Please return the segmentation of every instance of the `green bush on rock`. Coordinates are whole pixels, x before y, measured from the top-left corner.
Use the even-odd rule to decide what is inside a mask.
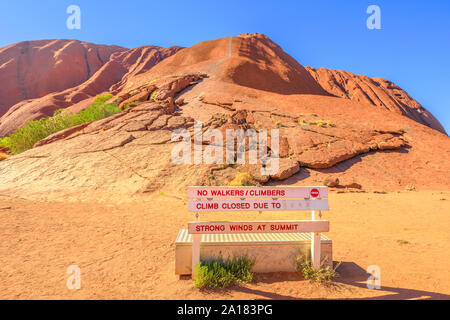
[[[30,121],[18,129],[7,137],[0,139],[0,147],[7,147],[12,154],[17,154],[25,151],[31,148],[37,142],[59,131],[85,123],[93,122],[105,118],[122,111],[119,106],[112,104],[106,104],[106,101],[114,96],[110,94],[96,96],[93,101],[93,104],[77,114],[74,114],[67,110],[63,109],[56,110],[53,116]]]

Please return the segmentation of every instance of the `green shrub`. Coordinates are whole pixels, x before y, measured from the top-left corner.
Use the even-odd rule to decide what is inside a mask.
[[[111,94],[105,94],[103,95],[97,95],[93,100],[94,104],[103,104],[108,100],[112,98],[114,96]]]
[[[68,128],[85,123],[96,121],[110,116],[121,111],[117,105],[104,103],[112,97],[111,93],[94,97],[94,104],[86,108],[84,111],[74,114],[67,110],[63,109],[56,110],[53,116],[30,121],[7,137],[0,140],[0,145],[8,148],[11,153],[16,154],[20,153],[29,149],[37,142],[55,133]]]
[[[133,102],[129,102],[125,104],[124,109],[125,110],[129,108],[131,106],[136,106],[141,102],[137,101],[131,101]]]
[[[0,138],[0,147],[6,147],[8,146],[10,142],[10,138],[8,137],[3,137],[5,138]]]
[[[329,267],[330,266],[324,265],[327,263],[326,259],[322,260],[322,261],[318,269],[314,268],[310,257],[310,253],[306,254],[300,254],[296,255],[294,259],[294,263],[297,271],[301,272],[304,278],[310,280],[320,282],[320,283],[329,282],[338,276],[337,269],[340,265],[340,263],[333,268]]]
[[[255,263],[255,259],[251,259],[247,256],[235,257],[225,260],[221,256],[216,259],[201,261],[195,269],[195,276],[194,283],[197,288],[207,288],[211,289],[218,288],[225,288],[237,283],[247,283],[253,281],[253,274],[251,270]]]

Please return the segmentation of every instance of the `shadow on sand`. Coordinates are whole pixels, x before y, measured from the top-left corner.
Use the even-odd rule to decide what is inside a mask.
[[[357,299],[383,300],[401,300],[410,299],[433,300],[450,299],[450,295],[433,292],[417,290],[413,289],[389,287],[383,286],[383,282],[381,280],[381,287],[380,291],[386,292],[390,292],[390,294],[382,294],[376,297],[362,298]],[[370,275],[362,268],[353,262],[343,262],[339,268],[338,271],[340,275],[336,282],[360,288],[367,289],[366,281]]]
[[[339,299],[362,300],[403,300],[410,299],[433,300],[450,300],[450,295],[443,294],[435,292],[424,291],[412,289],[388,287],[381,285],[380,296],[360,298],[341,298]],[[343,289],[345,285],[363,289],[368,290],[366,282],[370,275],[362,268],[353,262],[342,262],[338,269],[339,277],[331,283],[326,285],[331,289],[336,290]],[[267,291],[240,286],[236,286],[229,290],[260,296],[263,299],[278,299],[282,300],[305,299],[310,299],[306,297],[299,298]],[[296,273],[283,273],[277,274],[256,275],[256,283],[269,283],[292,281],[304,281],[301,276]],[[374,292],[371,290],[371,294]]]

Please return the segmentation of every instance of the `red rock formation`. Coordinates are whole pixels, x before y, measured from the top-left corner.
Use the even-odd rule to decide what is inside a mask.
[[[4,100],[3,111],[4,115],[0,119],[0,136],[8,135],[28,121],[51,115],[56,109],[71,107],[72,112],[78,112],[89,104],[94,96],[106,91],[113,93],[121,88],[129,77],[133,77],[147,71],[160,61],[181,49],[180,47],[163,48],[152,46],[141,47],[130,50],[114,46],[99,46],[76,41],[60,40],[49,42],[34,41],[27,44],[22,43],[4,48],[0,52],[0,62],[9,55],[19,57],[7,64],[8,72],[4,73],[0,71],[0,77],[11,76],[12,73],[23,69],[20,48],[25,47],[30,66],[26,68],[26,72],[20,71],[21,77],[18,83],[5,81],[10,87],[0,87],[0,103]],[[48,66],[41,71],[37,66]],[[10,99],[1,100],[9,95],[13,93]]]
[[[261,34],[245,34],[238,37],[230,37],[209,41],[202,42],[168,59],[153,69],[145,78],[164,76],[168,74],[174,74],[188,72],[202,72],[211,75],[212,79],[234,84],[244,87],[282,94],[302,94],[329,95],[300,64],[266,36]]]
[[[445,130],[436,118],[415,100],[410,95],[395,84],[385,79],[379,78],[372,78],[362,75],[357,75],[344,71],[331,70],[322,68],[317,69],[310,67],[305,68],[323,88],[329,93],[339,97],[350,99],[354,101],[389,110],[401,114],[441,132],[445,133]]]
[[[450,137],[393,110],[378,108],[362,100],[344,98],[325,91],[305,69],[264,36],[257,34],[206,41],[179,51],[146,71],[123,77],[118,84],[112,86],[114,94],[124,100],[142,102],[106,119],[58,133],[37,143],[34,148],[0,162],[0,193],[20,192],[21,196],[48,197],[53,194],[77,198],[95,197],[100,191],[106,195],[119,194],[123,197],[137,193],[165,190],[184,193],[187,185],[227,185],[238,173],[247,172],[256,182],[306,185],[321,184],[327,175],[338,178],[342,185],[350,185],[354,182],[364,187],[386,190],[404,190],[408,184],[436,190],[449,188],[450,156]],[[280,166],[277,173],[266,176],[260,175],[261,163],[239,165],[175,164],[170,155],[175,144],[170,140],[174,129],[184,129],[192,134],[194,120],[204,122],[204,129],[218,129],[221,133],[228,129],[267,129],[270,135],[272,129],[278,129],[280,137]],[[174,102],[183,100],[183,104],[177,107]],[[204,142],[203,149],[212,142]]]
[[[105,64],[113,53],[121,52],[127,49],[117,46],[98,45],[74,40],[60,40],[27,41],[0,48],[0,104],[0,116],[6,113],[9,108],[20,101],[42,97],[50,93],[56,92],[79,85],[87,80]]]

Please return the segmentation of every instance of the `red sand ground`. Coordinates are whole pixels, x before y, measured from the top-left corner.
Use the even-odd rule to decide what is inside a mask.
[[[257,275],[254,283],[219,291],[203,292],[195,288],[191,280],[180,280],[174,273],[174,241],[180,228],[185,228],[192,217],[187,211],[186,199],[169,196],[153,196],[138,201],[118,204],[108,203],[72,203],[40,202],[0,197],[0,283],[2,299],[251,299],[309,299],[313,298],[366,299],[450,299],[450,255],[448,249],[450,222],[447,215],[450,210],[450,191],[421,191],[382,194],[368,193],[330,193],[331,210],[322,217],[331,221],[331,230],[328,234],[333,241],[334,260],[343,262],[338,271],[342,276],[328,286],[313,284],[294,273]],[[308,218],[308,213],[297,214],[289,213],[233,214],[233,219],[277,219]],[[70,291],[66,287],[66,269],[71,263],[81,267],[81,290]],[[366,289],[366,267],[376,264],[381,268],[381,290]],[[229,214],[204,214],[203,219],[229,219]],[[112,200],[121,195],[111,194]]]

